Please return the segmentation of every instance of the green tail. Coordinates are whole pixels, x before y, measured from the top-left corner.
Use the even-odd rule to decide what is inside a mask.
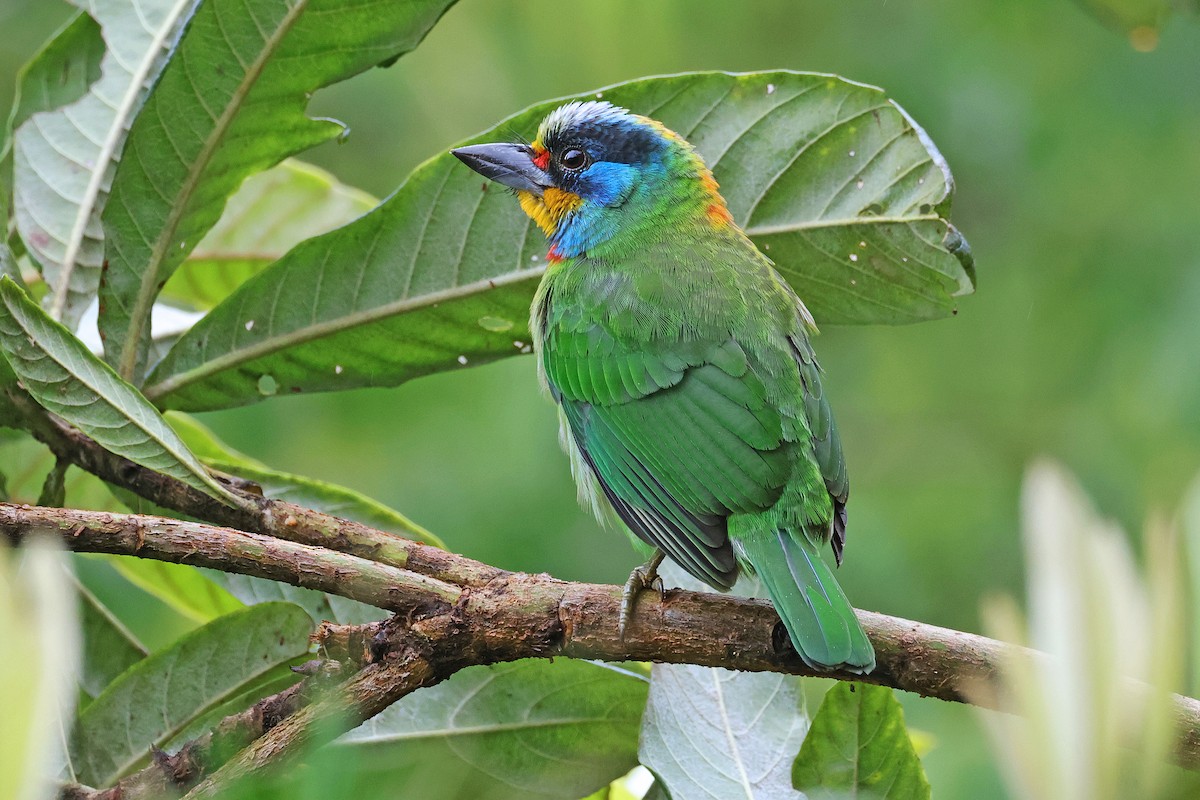
[[[793,644],[805,663],[819,670],[843,668],[864,674],[871,672],[876,663],[874,650],[856,617],[853,609],[831,571],[819,554],[818,548],[803,534],[780,530],[770,534],[754,534],[737,538],[742,552],[762,581],[789,634]]]

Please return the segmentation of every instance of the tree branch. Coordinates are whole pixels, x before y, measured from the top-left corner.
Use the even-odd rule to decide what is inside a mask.
[[[467,576],[478,575],[477,562],[444,552],[440,569],[446,581],[320,548],[227,528],[165,518],[0,504],[0,529],[14,542],[45,532],[57,534],[71,550],[142,556],[259,576],[345,596],[397,612],[373,643],[376,664],[367,667],[334,695],[290,717],[232,761],[225,774],[229,778],[305,745],[351,728],[414,689],[438,681],[465,666],[534,657],[562,656],[617,661],[629,660],[695,664],[747,671],[770,671],[874,683],[946,700],[979,703],[974,687],[989,683],[1016,648],[993,639],[869,612],[856,612],[876,649],[878,666],[868,677],[842,671],[818,672],[806,666],[794,651],[771,604],[763,601],[678,590],[642,593],[623,639],[617,632],[621,587],[559,581],[549,576],[502,572],[482,586],[457,586],[459,563]],[[1176,760],[1187,766],[1200,765],[1200,701],[1176,696],[1175,705],[1180,729]]]
[[[988,638],[863,611],[857,613],[877,652],[877,669],[867,677],[839,671],[815,672],[799,659],[769,602],[681,591],[642,594],[623,639],[617,633],[620,587],[561,582],[548,576],[513,573],[336,517],[231,487],[254,502],[232,509],[178,481],[111,454],[10,386],[6,397],[22,416],[22,423],[57,456],[153,502],[216,525],[162,518],[0,504],[0,530],[17,542],[34,531],[52,530],[73,550],[140,556],[259,576],[344,596],[396,612],[386,638],[374,646],[377,663],[366,667],[331,696],[292,715],[267,732],[195,792],[205,798],[246,771],[351,728],[414,689],[441,680],[464,666],[533,657],[566,657],[696,664],[748,671],[770,671],[870,682],[946,700],[987,704],[986,693],[974,689],[991,682],[1003,663],[1019,649]],[[1176,696],[1177,762],[1192,769],[1200,765],[1200,701]]]

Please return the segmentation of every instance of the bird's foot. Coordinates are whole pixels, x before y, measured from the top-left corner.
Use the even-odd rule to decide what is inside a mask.
[[[663,551],[659,550],[646,562],[633,570],[624,586],[618,624],[618,636],[623,640],[628,622],[636,606],[637,598],[641,591],[648,588],[657,588],[665,599],[665,587],[662,580],[657,571],[665,555]]]

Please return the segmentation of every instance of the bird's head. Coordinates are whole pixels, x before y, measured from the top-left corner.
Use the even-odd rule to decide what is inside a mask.
[[[660,123],[605,102],[571,102],[555,110],[544,119],[532,144],[497,143],[468,146],[451,151],[466,165],[486,177],[516,190],[522,208],[551,239],[553,254],[568,258],[579,255],[623,235],[690,215],[702,217],[714,225],[728,225],[731,219],[711,173],[689,143]]]

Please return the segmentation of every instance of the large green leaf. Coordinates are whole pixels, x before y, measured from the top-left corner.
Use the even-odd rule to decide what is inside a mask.
[[[14,123],[14,208],[17,228],[28,251],[39,265],[52,291],[47,300],[52,316],[72,327],[96,294],[105,255],[100,217],[129,126],[163,60],[163,53],[196,3],[192,0],[73,0],[96,20],[81,14],[40,52],[25,70],[21,82],[21,101]],[[103,43],[96,34],[96,22],[103,30]]]
[[[413,377],[528,351],[527,308],[542,271],[545,242],[511,197],[443,153],[424,164],[379,208],[351,225],[302,244],[238,290],[182,338],[151,375],[147,395],[165,406],[190,409],[218,408],[256,401],[273,386],[283,393],[398,384]],[[953,185],[947,166],[923,131],[880,90],[827,75],[773,72],[744,75],[701,73],[640,80],[591,93],[654,117],[691,139],[712,166],[733,213],[803,297],[819,321],[834,323],[905,323],[950,315],[959,296],[973,290],[971,261],[962,239],[946,220]],[[562,99],[529,108],[470,141],[508,139],[514,132],[532,137],[539,120]]]
[[[151,404],[67,330],[30,301],[9,277],[0,277],[0,348],[28,391],[41,405],[84,431],[105,448],[146,467],[171,476],[222,501],[235,504],[238,500],[216,482]]]
[[[792,775],[795,788],[803,791],[810,800],[929,800],[930,785],[904,725],[903,711],[890,688],[863,684],[836,683],[827,693],[794,763]]]
[[[774,673],[745,673],[698,666],[657,664],[653,668],[648,703],[643,721],[639,757],[675,800],[714,797],[753,800],[796,799],[790,778],[790,767],[809,724],[800,678]],[[665,564],[660,573],[668,585],[704,592],[707,588],[673,564]],[[743,578],[734,591],[743,597],[761,596],[762,588],[755,579]]]
[[[80,676],[80,686],[87,695],[94,698],[119,675],[134,664],[146,657],[147,651],[141,643],[103,604],[99,599],[80,583],[76,582],[75,586],[79,599],[81,611],[80,615],[83,638],[83,661]]]
[[[443,683],[411,694],[343,738],[344,745],[353,748],[364,768],[379,772],[382,781],[393,771],[430,784],[426,796],[470,797],[481,800],[517,797],[574,799],[587,795],[624,774],[636,764],[638,725],[648,689],[644,678],[633,672],[590,662],[529,660],[506,664],[466,668]]]
[[[108,264],[101,292],[100,330],[106,338],[107,357],[127,379],[139,377],[147,353],[149,313],[160,287],[219,218],[226,199],[247,176],[278,163],[283,158],[340,135],[344,129],[335,121],[311,119],[303,113],[313,91],[394,59],[416,46],[453,0],[413,0],[383,3],[373,0],[209,0],[199,7],[132,127],[103,217]]]
[[[200,309],[212,308],[248,279],[284,254],[301,241],[345,224],[370,210],[378,201],[364,191],[339,183],[330,173],[293,159],[289,159],[271,169],[248,178],[227,204],[222,216],[164,287],[162,297]]]
[[[180,639],[176,643],[138,663],[112,684],[80,715],[71,742],[72,760],[79,780],[91,786],[106,786],[147,760],[151,747],[163,745],[196,719],[278,667],[306,653],[313,622],[303,610],[287,603],[256,605],[218,619]]]

